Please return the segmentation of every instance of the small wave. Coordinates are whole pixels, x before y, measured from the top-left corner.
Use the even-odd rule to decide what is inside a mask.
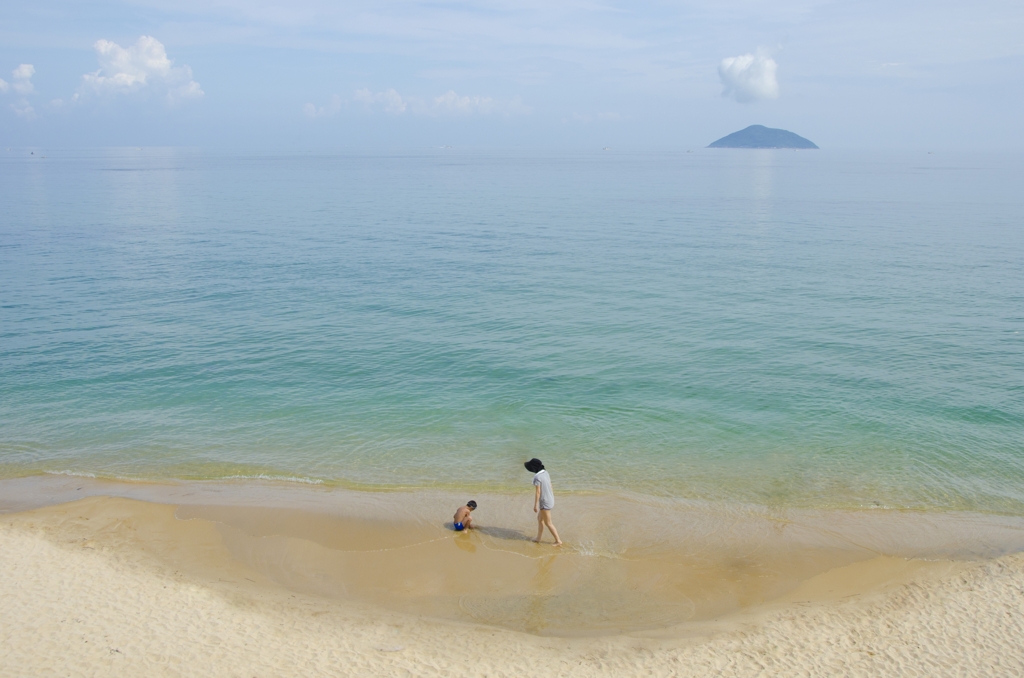
[[[86,472],[79,472],[68,470],[54,471],[50,471],[48,470],[43,472],[46,474],[53,475],[61,475],[66,476],[90,478],[94,479],[98,477],[95,474]]]
[[[263,480],[272,481],[293,482],[314,485],[319,485],[325,482],[320,479],[290,476],[277,476],[265,474],[255,474],[253,475],[235,475],[222,477],[221,480]]]
[[[600,549],[594,541],[590,540],[581,540],[570,545],[567,550],[577,555],[586,557],[599,558],[618,560],[633,560],[621,553]]]
[[[291,476],[262,474],[253,474],[249,475],[240,474],[236,475],[208,478],[208,480],[258,480],[299,483],[313,485],[325,484],[323,480],[314,478]],[[130,481],[137,481],[141,479],[131,477],[114,475],[110,476],[99,476],[93,473],[68,470],[45,470],[44,474],[97,479],[104,479]]]

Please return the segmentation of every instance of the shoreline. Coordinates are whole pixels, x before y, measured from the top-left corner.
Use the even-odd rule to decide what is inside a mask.
[[[369,492],[251,481],[233,482],[120,483],[73,477],[41,476],[0,481],[0,517],[14,523],[46,516],[54,530],[68,510],[83,515],[71,531],[83,539],[98,539],[101,525],[133,524],[131,539],[111,542],[111,548],[141,549],[184,572],[244,568],[270,588],[338,604],[356,604],[404,615],[524,632],[538,636],[593,637],[633,634],[677,635],[737,615],[758,614],[838,571],[846,578],[829,585],[849,596],[869,595],[900,579],[907,572],[988,560],[1024,550],[1024,519],[991,515],[886,511],[789,511],[749,506],[712,506],[691,502],[621,496],[563,496],[556,510],[556,521],[567,543],[561,550],[530,542],[535,524],[529,495],[475,495],[481,506],[474,516],[481,529],[460,533],[451,531],[450,514],[467,498],[443,491]],[[831,594],[808,594],[813,601]]]
[[[333,597],[294,590],[252,564],[240,562],[230,547],[231,537],[216,520],[180,514],[181,506],[118,498],[95,497],[0,516],[1,634],[6,640],[0,663],[8,675],[251,675],[538,675],[542,673],[577,676],[654,675],[876,675],[903,669],[938,675],[1007,675],[1024,670],[1024,652],[1019,647],[1024,621],[1024,553],[986,561],[928,561],[882,556],[824,570],[772,600],[712,618],[649,629],[576,636],[548,635],[394,609],[360,597]],[[371,529],[364,539],[392,538]],[[473,557],[462,549],[450,549],[455,556]]]

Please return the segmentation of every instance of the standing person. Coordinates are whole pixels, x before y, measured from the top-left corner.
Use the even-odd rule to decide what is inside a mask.
[[[534,474],[533,483],[535,490],[534,512],[538,514],[538,534],[534,541],[539,543],[543,535],[545,525],[554,537],[556,547],[563,545],[551,518],[551,511],[554,505],[554,497],[550,477],[543,464],[539,459],[534,458],[524,464],[525,468]]]

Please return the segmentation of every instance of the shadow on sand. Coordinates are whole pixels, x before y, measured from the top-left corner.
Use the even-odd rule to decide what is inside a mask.
[[[515,529],[490,526],[478,526],[467,532],[474,532],[497,539],[517,541],[531,541],[530,537]],[[454,530],[454,523],[450,521],[444,524],[445,529]]]
[[[508,528],[486,526],[474,528],[476,531],[484,535],[498,539],[518,541],[531,541],[530,537],[517,530]]]

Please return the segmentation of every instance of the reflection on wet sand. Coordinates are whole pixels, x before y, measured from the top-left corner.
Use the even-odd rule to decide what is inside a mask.
[[[74,514],[79,529],[121,531],[162,559],[183,570],[230,572],[235,580],[248,579],[326,600],[351,600],[417,615],[476,622],[539,634],[569,635],[648,631],[709,620],[776,600],[824,573],[845,567],[842,585],[853,594],[878,585],[910,558],[977,558],[1024,548],[1024,522],[995,516],[886,512],[782,512],[754,507],[698,505],[662,499],[613,496],[565,496],[560,504],[559,524],[567,545],[561,550],[528,539],[534,520],[528,496],[481,496],[476,529],[455,533],[445,521],[453,498],[442,493],[283,492],[277,487],[258,488],[203,484],[165,486],[76,483],[74,487],[50,487],[54,501],[89,494],[107,494],[22,514],[47,521]],[[151,499],[153,503],[111,498],[117,494]]]
[[[507,528],[488,526],[480,526],[474,529],[478,533],[496,539],[518,541],[531,541],[530,537],[524,533],[518,530]]]

